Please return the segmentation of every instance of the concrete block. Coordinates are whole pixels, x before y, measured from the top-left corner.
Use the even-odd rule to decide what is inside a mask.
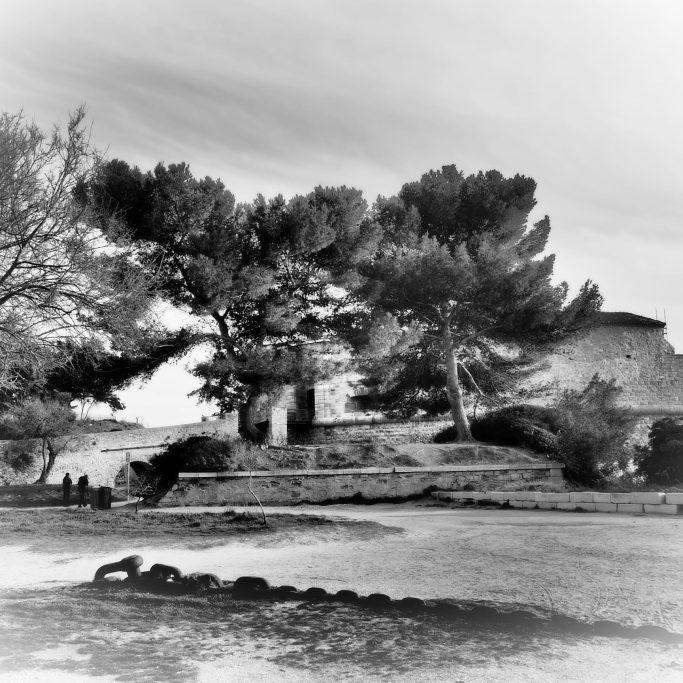
[[[620,504],[631,504],[631,493],[610,493],[610,502]]]
[[[683,514],[683,505],[669,504],[644,504],[643,507],[645,513],[652,514],[659,514],[674,515]]]
[[[557,503],[541,501],[540,500],[537,504],[538,508],[544,510],[553,510],[557,509]]]
[[[556,504],[558,510],[562,510],[573,511],[575,510],[577,506],[575,503],[567,502],[557,502]]]
[[[522,492],[524,495],[524,500],[533,501],[533,502],[537,502],[538,498],[537,499],[538,492],[532,491],[528,491],[526,492]]]
[[[558,503],[570,503],[569,493],[548,493],[548,501]]]
[[[593,501],[596,503],[605,503],[607,504],[612,503],[611,498],[612,494],[608,493],[600,492],[593,492]]]
[[[683,493],[666,493],[666,504],[672,504],[683,505]]]
[[[522,505],[522,508],[529,509],[534,509],[537,507],[537,503],[534,501],[521,501]]]
[[[570,502],[585,503],[594,503],[595,501],[593,492],[570,492],[569,497]]]
[[[643,512],[643,504],[625,503],[617,503],[617,512],[622,513],[634,513]]]
[[[523,501],[514,499],[510,499],[509,502],[510,507],[517,508],[522,508],[524,507],[524,503],[529,501]]]
[[[654,505],[663,504],[665,503],[666,495],[665,493],[653,492],[632,492],[630,503],[637,503]]]
[[[579,511],[595,512],[597,503],[587,502],[576,502],[576,510]]]
[[[456,492],[449,492],[448,496],[450,500],[459,501],[469,499],[476,500],[483,494],[476,492],[454,491]]]
[[[492,500],[501,502],[509,499],[511,495],[511,492],[500,491],[493,491],[487,493],[487,497]]]

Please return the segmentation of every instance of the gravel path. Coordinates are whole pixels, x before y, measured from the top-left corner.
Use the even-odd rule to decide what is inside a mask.
[[[211,572],[229,580],[241,575],[262,575],[274,584],[292,584],[302,588],[317,585],[333,591],[348,587],[361,593],[384,592],[395,598],[409,596],[536,605],[588,620],[611,619],[634,625],[651,622],[683,633],[682,519],[639,516],[540,511],[452,509],[413,504],[287,508],[283,511],[374,521],[391,528],[387,532],[359,529],[360,535],[324,538],[317,534],[250,537],[199,550],[188,550],[180,543],[128,548],[118,546],[92,557],[85,538],[79,549],[62,555],[33,553],[17,545],[2,548],[6,570],[0,577],[1,642],[4,636],[9,651],[0,651],[0,681],[49,680],[128,680],[139,671],[145,680],[192,681],[444,680],[581,681],[683,681],[683,648],[653,641],[616,638],[563,638],[542,633],[515,637],[466,624],[447,626],[338,608],[260,607],[235,614],[220,606],[214,611],[188,604],[179,615],[174,604],[158,604],[148,623],[145,608],[131,604],[131,630],[106,601],[74,613],[79,618],[46,632],[48,610],[77,609],[62,603],[74,583],[90,580],[98,566],[134,552],[144,556],[146,568],[156,561],[176,565],[183,570]],[[21,659],[10,651],[21,648]]]

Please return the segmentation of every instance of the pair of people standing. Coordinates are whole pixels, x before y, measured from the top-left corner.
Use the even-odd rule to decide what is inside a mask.
[[[78,507],[86,507],[86,494],[88,489],[89,483],[87,475],[82,475],[78,480],[77,485],[79,496],[79,503]],[[72,480],[69,473],[67,473],[63,479],[63,505],[68,506],[70,503],[71,490]]]

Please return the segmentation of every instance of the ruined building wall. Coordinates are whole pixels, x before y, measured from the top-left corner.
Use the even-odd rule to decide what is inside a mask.
[[[618,404],[640,413],[683,413],[683,355],[676,354],[664,335],[663,328],[657,327],[614,325],[605,325],[590,330],[576,340],[558,347],[555,352],[548,356],[548,367],[538,374],[536,381],[556,381],[556,391],[567,389],[582,390],[596,373],[603,379],[614,379],[622,389]]]
[[[632,440],[643,443],[654,419],[667,415],[683,416],[683,355],[676,354],[666,338],[663,323],[628,314],[605,314],[613,321],[622,317],[626,323],[635,320],[635,324],[601,324],[551,351],[532,382],[551,387],[532,402],[547,405],[564,389],[583,390],[595,374],[606,380],[613,379],[623,389],[618,402],[639,416]],[[363,406],[361,375],[349,374],[315,386],[311,389],[291,389],[286,400],[290,443],[357,443],[431,440],[434,434],[451,423],[446,416],[440,423],[429,420],[391,421]]]
[[[162,427],[58,437],[54,441],[63,448],[46,483],[59,484],[66,472],[70,472],[74,483],[80,474],[88,474],[91,486],[113,486],[117,473],[126,465],[126,453],[130,454],[131,461],[148,462],[151,456],[161,451],[171,443],[193,436],[209,436],[217,438],[228,438],[237,436],[237,420],[235,415],[229,415],[227,419]],[[0,441],[0,478],[2,484],[22,484],[34,482],[40,474],[42,462],[40,439],[35,439],[26,442]],[[32,457],[32,465],[24,471],[17,472],[7,465],[6,456],[16,447],[27,448]]]

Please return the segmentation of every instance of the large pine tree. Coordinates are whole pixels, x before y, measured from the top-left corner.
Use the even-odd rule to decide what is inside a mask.
[[[384,238],[377,252],[360,268],[365,279],[358,292],[369,322],[362,332],[366,335],[364,364],[387,409],[410,413],[422,407],[433,413],[449,409],[460,442],[472,440],[464,402],[464,391],[484,392],[495,387],[506,376],[514,376],[532,349],[579,328],[599,308],[602,301],[596,286],[586,281],[578,296],[567,305],[567,284],[552,285],[554,255],[543,254],[551,226],[547,216],[530,226],[527,219],[535,205],[535,181],[522,175],[506,178],[495,170],[466,177],[453,165],[426,174],[418,181],[404,185],[397,197],[377,200],[375,217]]]
[[[316,188],[311,194],[286,201],[280,196],[268,201],[260,196],[250,205],[236,205],[233,195],[218,180],[194,178],[186,164],[158,165],[153,172],[143,173],[118,160],[106,164],[89,192],[90,203],[100,211],[105,231],[112,236],[118,232],[136,246],[138,259],[161,280],[161,288],[170,302],[196,315],[205,324],[204,331],[188,338],[193,343],[210,342],[215,350],[210,360],[195,369],[204,382],[200,395],[217,400],[224,410],[242,409],[244,431],[255,440],[265,439],[256,424],[257,412],[277,398],[284,385],[301,382],[309,383],[340,369],[340,354],[330,353],[330,344],[337,342],[341,317],[339,285],[346,285],[358,262],[377,247],[377,227],[367,216],[367,205],[360,191],[348,188]]]

